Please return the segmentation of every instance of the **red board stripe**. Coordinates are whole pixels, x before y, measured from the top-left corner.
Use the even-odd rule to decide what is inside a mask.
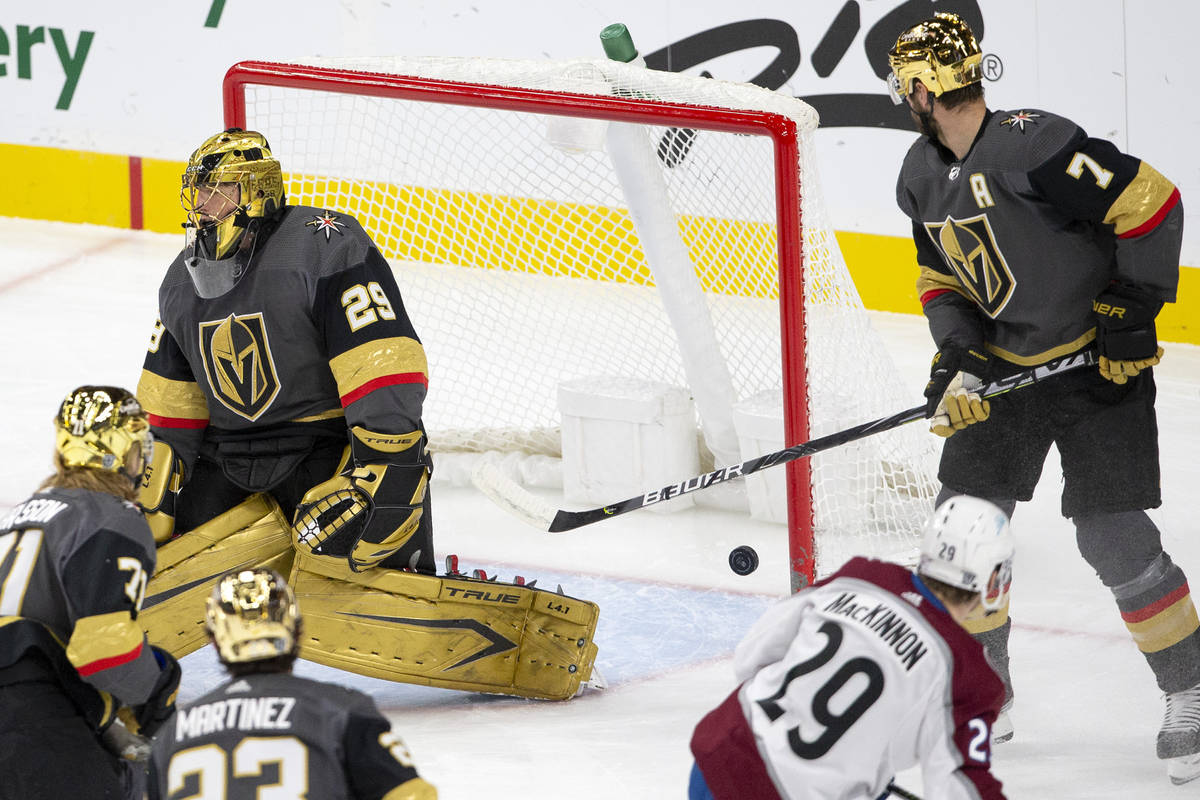
[[[130,227],[135,230],[141,230],[143,226],[143,198],[142,175],[142,159],[137,156],[129,156],[130,218]]]

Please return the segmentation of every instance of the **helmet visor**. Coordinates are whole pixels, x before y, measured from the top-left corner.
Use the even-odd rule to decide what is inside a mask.
[[[900,105],[903,101],[903,94],[901,91],[900,81],[895,72],[889,72],[885,80],[889,95],[894,105]]]

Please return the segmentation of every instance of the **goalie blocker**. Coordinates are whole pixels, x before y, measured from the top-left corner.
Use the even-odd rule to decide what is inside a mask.
[[[204,645],[204,603],[216,576],[239,567],[266,564],[286,574],[306,617],[300,654],[301,658],[375,678],[444,688],[556,700],[570,699],[592,676],[597,649],[593,641],[600,610],[596,604],[570,596],[512,584],[377,568],[353,572],[347,557],[315,554],[300,529],[290,526],[275,501],[259,493],[206,524],[160,548],[158,570],[150,582],[141,621],[153,643],[180,657]]]

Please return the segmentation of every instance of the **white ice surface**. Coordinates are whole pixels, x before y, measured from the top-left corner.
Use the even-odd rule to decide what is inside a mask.
[[[390,684],[302,663],[300,672],[358,687],[374,695],[412,749],[419,768],[445,798],[493,797],[646,798],[684,797],[691,760],[687,745],[694,723],[733,688],[729,652],[767,603],[787,592],[783,529],[702,507],[673,514],[634,513],[557,537],[525,527],[470,489],[438,487],[435,496],[437,557],[457,552],[465,568],[498,568],[503,579],[519,573],[600,603],[599,664],[612,686],[565,703],[525,701]],[[1163,704],[1149,670],[1125,631],[1111,598],[1076,552],[1072,527],[1058,515],[1059,469],[1053,452],[1034,500],[1019,507],[1015,520],[1018,540],[1011,649],[1017,697],[1014,740],[995,751],[995,770],[1014,798],[1172,798],[1198,795],[1200,786],[1172,787],[1153,749]],[[24,498],[48,471],[51,416],[65,392],[82,383],[136,384],[155,309],[157,283],[183,238],[68,224],[0,219],[0,375],[4,375],[0,441],[0,510]],[[1168,344],[1158,377],[1164,505],[1152,514],[1174,559],[1191,575],[1200,575],[1200,348]],[[921,319],[879,313],[874,317],[902,371],[916,386],[924,381],[931,347]],[[221,678],[211,655],[202,651],[185,659],[184,696],[194,696]],[[753,544],[763,563],[754,575],[738,578],[725,565],[726,554],[735,544]],[[919,793],[920,775],[909,771],[896,782]]]

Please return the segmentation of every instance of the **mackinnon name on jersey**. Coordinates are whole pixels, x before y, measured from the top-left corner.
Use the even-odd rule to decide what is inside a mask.
[[[927,647],[916,630],[903,621],[902,617],[886,603],[879,602],[871,608],[869,604],[858,604],[857,594],[852,592],[844,592],[822,610],[848,617],[874,632],[892,648],[908,672],[927,653]]]
[[[295,697],[266,697],[231,698],[195,706],[189,709],[178,708],[176,718],[176,742],[226,730],[292,729],[292,721],[290,715],[296,701]]]

